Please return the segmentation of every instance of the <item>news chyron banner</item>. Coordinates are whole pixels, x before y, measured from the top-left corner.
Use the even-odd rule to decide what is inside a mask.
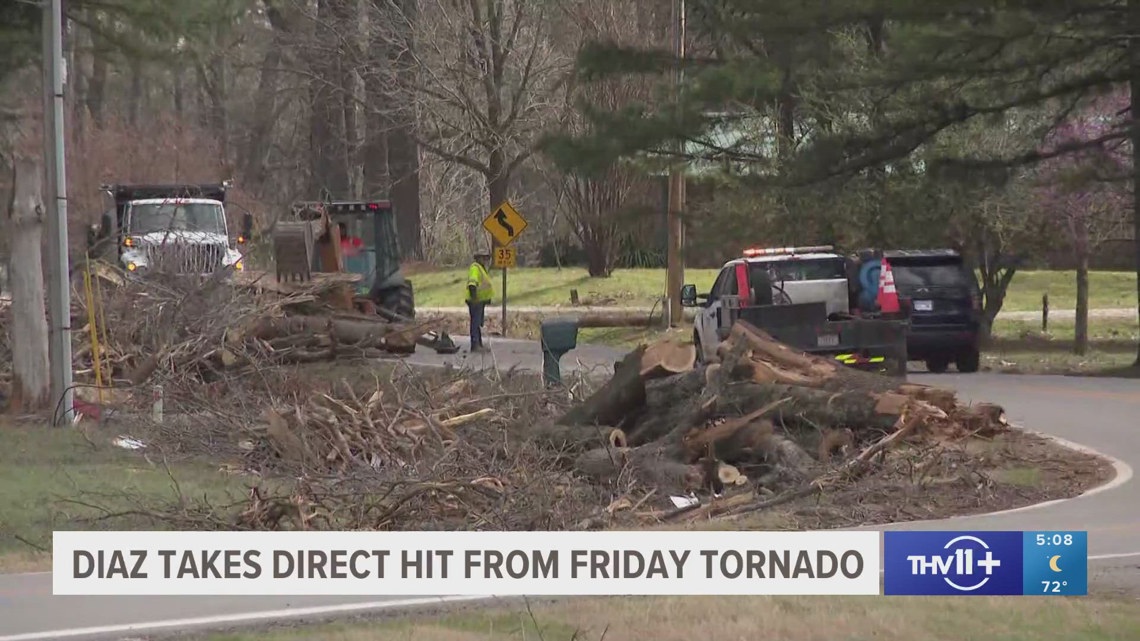
[[[884,533],[884,595],[1047,595],[1070,596],[1087,594],[1088,556],[1087,531],[1041,531],[909,532],[889,531]]]
[[[881,532],[869,531],[774,532],[612,531],[574,532],[143,532],[55,531],[53,538],[53,594],[58,595],[224,595],[440,596],[797,595],[880,595]]]

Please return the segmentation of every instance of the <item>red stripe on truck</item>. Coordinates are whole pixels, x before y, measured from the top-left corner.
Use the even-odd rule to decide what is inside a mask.
[[[750,296],[750,290],[748,276],[748,266],[744,263],[738,263],[736,266],[736,276],[738,292],[738,296],[742,299],[742,304],[747,305],[751,303]]]

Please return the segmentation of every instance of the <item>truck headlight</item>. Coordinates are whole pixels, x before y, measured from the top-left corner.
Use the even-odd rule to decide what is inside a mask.
[[[243,271],[244,267],[243,262],[243,260],[239,259],[234,264],[235,270],[239,271]]]
[[[133,262],[128,262],[127,267],[128,271],[132,271],[133,272],[137,270],[138,266]]]

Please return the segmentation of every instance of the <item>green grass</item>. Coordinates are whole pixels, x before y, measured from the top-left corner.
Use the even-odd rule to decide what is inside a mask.
[[[116,433],[92,434],[89,441],[78,428],[48,428],[41,425],[16,425],[0,422],[0,572],[37,569],[50,560],[45,551],[51,549],[51,531],[58,529],[133,529],[139,525],[153,530],[159,526],[131,516],[86,523],[80,519],[99,515],[103,510],[122,511],[135,508],[139,502],[157,503],[165,499],[176,500],[175,480],[182,495],[189,500],[206,497],[213,502],[229,502],[240,497],[244,487],[240,477],[221,474],[217,466],[199,462],[182,462],[165,466],[157,456],[112,446]],[[88,503],[99,508],[79,504]]]
[[[584,268],[520,268],[508,271],[507,299],[510,304],[529,306],[570,305],[570,289],[577,288],[581,305],[596,305],[645,307],[652,306],[664,293],[666,271],[658,269],[639,269],[619,270],[608,278],[590,278]],[[419,272],[411,276],[418,307],[462,307],[466,274],[465,268],[430,272]],[[697,285],[698,291],[709,290],[719,270],[686,270],[685,281]],[[492,269],[491,274],[498,300],[502,293],[500,272]]]
[[[1081,356],[1073,353],[1074,325],[1073,321],[1052,321],[1047,332],[1041,332],[1039,321],[1018,321],[998,320],[994,327],[994,341],[983,352],[983,365],[996,371],[1016,373],[1071,374],[1093,374],[1135,377],[1140,373],[1128,367],[1135,359],[1137,342],[1140,338],[1140,333],[1135,322],[1118,319],[1100,319],[1092,318],[1089,327],[1090,351]]]
[[[1075,281],[1075,271],[1026,271],[1015,274],[1003,307],[1003,311],[1040,311],[1042,294],[1048,294],[1051,309],[1074,309],[1076,304]],[[1135,308],[1137,304],[1136,274],[1132,272],[1092,272],[1090,276],[1090,308]]]
[[[1049,343],[1060,349],[1069,349],[1075,335],[1075,323],[1070,320],[1061,321],[1050,320],[1047,332],[1042,333],[1040,321],[1027,321],[998,319],[994,325],[993,334],[996,339],[1007,340],[1034,340],[1041,343]],[[1135,344],[1140,337],[1140,328],[1136,321],[1121,319],[1099,318],[1089,318],[1089,337],[1091,342],[1107,346],[1120,345],[1134,350]]]
[[[644,307],[653,306],[664,293],[665,273],[664,269],[640,269],[618,270],[609,278],[590,278],[583,268],[521,268],[508,271],[507,299],[510,304],[525,306],[570,305],[570,289],[577,288],[581,304]],[[1049,293],[1051,309],[1071,309],[1075,307],[1075,277],[1072,271],[1028,271],[1015,274],[1002,311],[1040,311],[1042,293]],[[411,277],[416,293],[417,307],[459,307],[463,305],[463,290],[466,277],[466,269],[415,272]],[[1128,272],[1095,272],[1090,275],[1090,307],[1095,308],[1136,307],[1136,275]],[[687,269],[684,281],[696,285],[699,292],[708,292],[719,270],[711,269]],[[500,271],[492,270],[497,299],[501,292]]]
[[[1092,596],[1077,598],[978,597],[967,599],[943,597],[640,597],[570,599],[524,607],[433,616],[415,615],[411,617],[190,636],[203,641],[299,641],[314,639],[325,641],[588,641],[643,641],[647,639],[780,639],[784,641],[848,641],[922,639],[929,641],[1124,641],[1140,638],[1140,620],[1135,601]]]

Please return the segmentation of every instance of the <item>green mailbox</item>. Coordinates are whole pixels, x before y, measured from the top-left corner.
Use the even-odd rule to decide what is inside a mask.
[[[549,319],[542,322],[540,331],[543,356],[543,367],[544,379],[547,386],[553,386],[561,384],[560,360],[562,356],[575,348],[579,326],[577,318],[566,317]]]

